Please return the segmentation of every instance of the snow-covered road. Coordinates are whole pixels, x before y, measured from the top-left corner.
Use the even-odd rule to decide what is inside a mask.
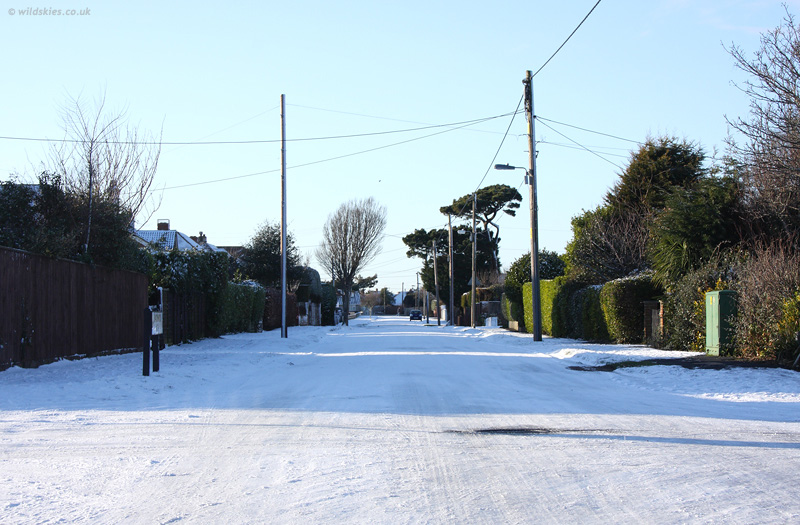
[[[161,372],[142,378],[140,354],[54,363],[34,370],[10,369],[0,374],[0,523],[268,523],[786,523],[800,520],[797,474],[800,470],[800,375],[780,369],[689,370],[675,366],[621,368],[614,372],[574,371],[569,366],[678,355],[637,346],[593,345],[557,338],[533,344],[528,336],[498,330],[428,326],[402,318],[357,319],[350,328],[294,328],[283,341],[278,331],[236,335],[170,348],[161,353]]]

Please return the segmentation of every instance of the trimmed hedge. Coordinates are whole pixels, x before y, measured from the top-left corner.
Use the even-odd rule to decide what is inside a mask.
[[[222,292],[220,299],[220,316],[215,320],[218,325],[213,327],[217,333],[257,332],[258,328],[263,315],[266,295],[264,288],[257,285],[229,283]]]
[[[540,282],[540,292],[543,333],[553,336],[580,339],[597,342],[638,343],[642,341],[644,325],[643,320],[642,301],[651,299],[660,292],[653,283],[649,275],[608,282],[604,285],[586,286],[582,283],[568,280],[565,276]],[[532,327],[531,284],[526,282],[523,286],[523,298],[525,306],[525,323]]]
[[[501,298],[501,308],[502,314],[506,322],[506,326],[509,321],[514,321],[518,323],[519,331],[524,332],[525,330],[525,325],[524,308],[521,302],[519,303],[512,300],[508,295],[504,293]]]
[[[553,320],[552,322],[554,300],[556,295],[557,287],[555,279],[550,280],[540,280],[540,294],[542,318],[542,332],[552,336],[553,328]]]
[[[531,291],[532,285],[530,281],[526,283],[523,283],[522,290],[524,324],[527,332],[532,333],[533,331],[532,295]]]
[[[615,280],[605,284],[600,294],[600,301],[606,321],[611,339],[618,343],[641,343],[643,339],[644,326],[642,302],[651,299],[660,293],[659,289],[652,281],[651,276],[646,274],[635,277]]]
[[[555,337],[562,337],[581,338],[579,310],[571,307],[570,300],[574,293],[583,287],[582,283],[571,281],[562,276],[554,280],[556,283],[556,291],[553,302],[552,321],[552,335]]]
[[[602,308],[600,299],[602,287],[597,286],[590,286],[583,289],[581,314],[583,333],[582,338],[589,341],[602,342],[610,342],[611,340],[608,329],[606,317]]]

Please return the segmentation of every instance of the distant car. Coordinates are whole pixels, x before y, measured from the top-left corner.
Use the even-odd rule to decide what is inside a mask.
[[[414,309],[416,310],[411,310],[410,313],[409,319],[412,320],[422,320],[422,312],[419,310]]]

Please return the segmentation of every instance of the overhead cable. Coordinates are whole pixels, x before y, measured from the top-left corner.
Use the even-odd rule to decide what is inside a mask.
[[[294,169],[332,161],[380,150],[428,138],[450,132],[470,126],[485,121],[485,119],[474,121],[470,121],[462,125],[422,136],[373,148],[329,158],[288,167],[288,169]],[[265,171],[230,177],[180,185],[167,187],[150,191],[154,192],[195,186],[214,183],[272,173],[279,172],[281,169],[274,169]]]
[[[629,142],[640,145],[645,144],[640,141],[625,138],[610,134],[597,131],[561,122],[550,119],[536,115],[534,118],[541,121],[545,121],[583,131],[612,138],[623,141]]]
[[[589,149],[576,141],[565,135],[551,126],[544,122],[541,122],[541,124],[547,127],[556,133],[578,146],[582,149],[598,157],[608,163],[620,169],[624,169],[623,167],[602,156],[602,155],[596,152]]]
[[[358,134],[331,136],[286,139],[287,142],[314,141],[354,138],[421,131],[438,128],[458,126],[463,127],[509,116],[509,113],[495,116],[453,123],[441,124],[412,128]],[[194,141],[190,142],[182,141],[109,141],[99,140],[98,142],[106,144],[136,145],[226,145],[281,143],[281,139],[270,139],[268,140],[208,141]],[[88,141],[77,139],[57,139],[30,137],[0,136],[2,140],[66,143],[84,143]]]
[[[598,0],[597,2],[578,25],[567,38],[542,66],[530,77],[533,78],[549,63],[564,46],[571,38],[588,18],[599,4],[602,0]]]

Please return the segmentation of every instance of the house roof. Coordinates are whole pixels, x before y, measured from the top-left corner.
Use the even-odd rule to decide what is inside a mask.
[[[201,244],[193,240],[187,235],[175,230],[138,230],[134,233],[146,245],[154,245],[163,250],[167,251],[175,249],[183,251],[191,250],[221,252],[226,251],[208,243]]]

